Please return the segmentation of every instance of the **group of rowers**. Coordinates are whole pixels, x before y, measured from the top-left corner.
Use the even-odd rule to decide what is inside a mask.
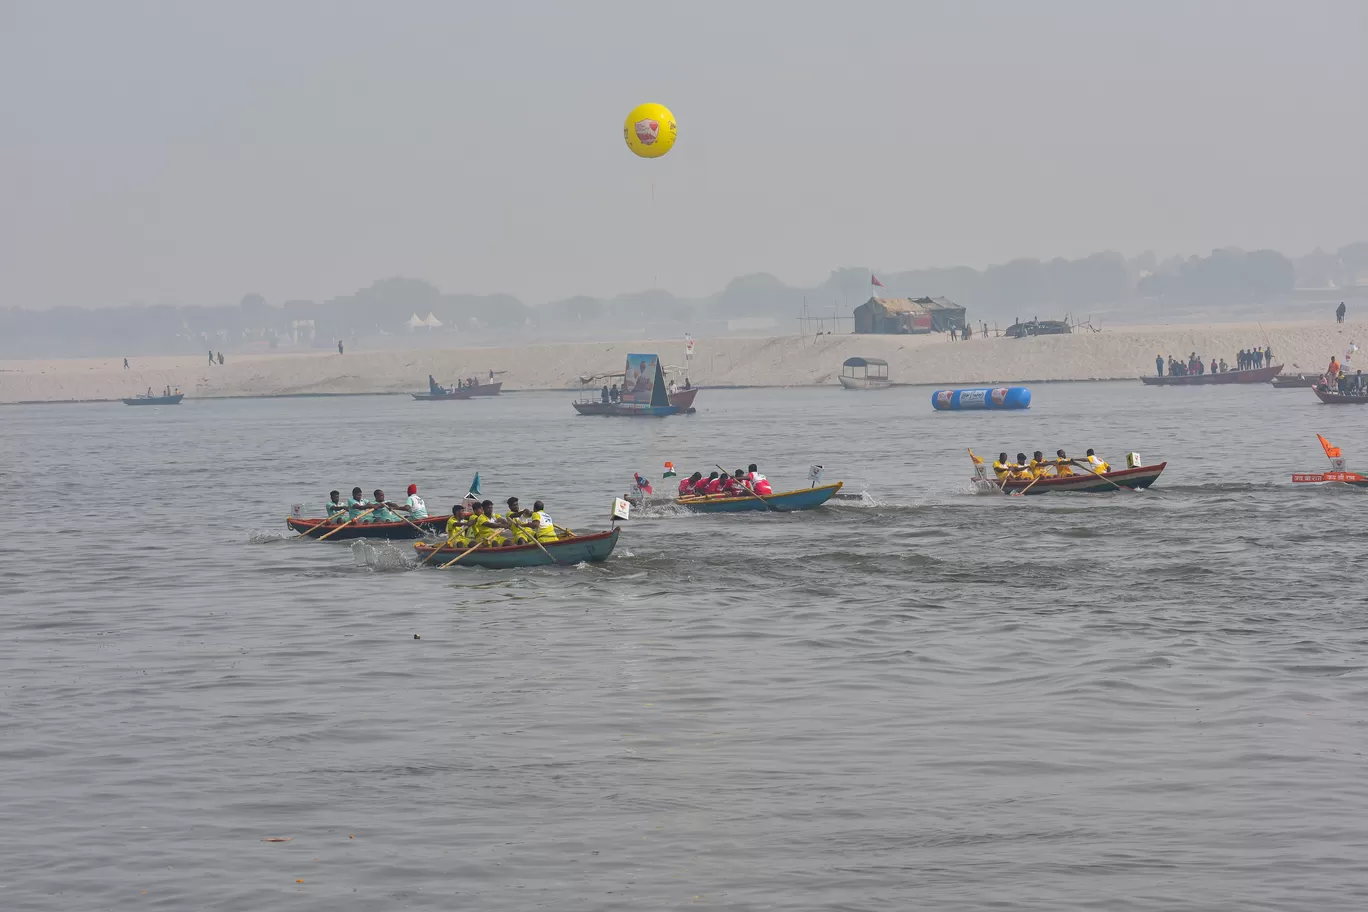
[[[763,496],[773,494],[772,488],[766,477],[759,472],[756,464],[750,464],[747,471],[736,469],[732,475],[715,471],[705,478],[699,471],[680,481],[678,489],[679,497],[708,496],[743,496],[749,493]]]
[[[541,500],[535,501],[531,510],[521,509],[517,497],[508,497],[506,513],[495,514],[492,500],[477,501],[472,494],[465,499],[453,507],[445,529],[448,547],[466,547],[479,543],[495,547],[507,544],[529,544],[534,541],[549,542],[558,540],[557,528]],[[327,507],[329,523],[395,523],[404,521],[403,513],[410,522],[419,522],[429,518],[429,514],[415,484],[409,484],[406,501],[402,504],[387,501],[381,488],[373,492],[373,500],[365,501],[361,487],[355,487],[346,503],[341,500],[339,491],[331,491]]]
[[[1009,461],[1006,452],[1002,452],[993,464],[993,470],[1000,482],[1011,480],[1025,480],[1030,481],[1041,477],[1054,476],[1069,476],[1074,474],[1073,465],[1084,465],[1079,461],[1068,457],[1063,449],[1059,449],[1054,459],[1044,458],[1042,451],[1035,451],[1032,458],[1028,461],[1024,453],[1018,453],[1015,461]],[[1088,448],[1084,468],[1096,474],[1102,474],[1110,471],[1110,465],[1092,450]]]

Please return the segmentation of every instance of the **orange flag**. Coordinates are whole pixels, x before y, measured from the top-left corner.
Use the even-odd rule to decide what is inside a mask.
[[[1317,436],[1328,458],[1333,459],[1338,458],[1342,455],[1340,449],[1331,445],[1329,441],[1318,433]]]

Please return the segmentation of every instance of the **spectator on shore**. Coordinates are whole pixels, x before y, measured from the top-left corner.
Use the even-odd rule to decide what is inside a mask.
[[[1335,312],[1336,316],[1336,323],[1343,323],[1346,312],[1346,307],[1344,302],[1341,302]]]

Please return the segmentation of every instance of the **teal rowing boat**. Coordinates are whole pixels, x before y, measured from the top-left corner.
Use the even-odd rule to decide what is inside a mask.
[[[747,494],[740,496],[688,496],[675,499],[674,504],[694,512],[705,513],[768,512],[790,512],[812,509],[825,503],[841,489],[843,481],[828,485],[766,495]]]
[[[574,565],[582,562],[595,563],[605,561],[615,547],[621,530],[615,526],[612,530],[543,542],[544,550],[536,544],[510,545],[502,547],[482,547],[464,556],[455,566],[480,567],[491,569],[512,569],[553,565]],[[419,541],[413,545],[419,559],[426,567],[438,567],[465,553],[467,547],[450,547],[443,542],[437,545]],[[431,556],[435,546],[441,553]]]

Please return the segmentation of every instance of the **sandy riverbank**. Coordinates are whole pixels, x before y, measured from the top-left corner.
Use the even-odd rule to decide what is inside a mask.
[[[1061,380],[1120,379],[1153,373],[1155,354],[1224,358],[1233,365],[1237,350],[1269,343],[1288,373],[1322,371],[1333,353],[1342,357],[1351,340],[1368,347],[1368,323],[1283,323],[1150,326],[1020,340],[980,337],[968,342],[951,342],[945,335],[913,336],[843,335],[699,340],[690,375],[696,386],[786,386],[835,384],[843,360],[854,355],[886,359],[894,382],[954,385]],[[131,370],[122,369],[122,358],[0,362],[0,403],[113,399],[177,385],[190,397],[260,396],[413,392],[425,390],[428,373],[447,385],[459,377],[501,371],[506,390],[577,388],[579,376],[621,370],[627,352],[659,352],[668,365],[685,363],[681,340],[616,343],[545,344],[503,348],[282,354],[227,355],[225,366],[209,365],[203,356],[130,358]]]

